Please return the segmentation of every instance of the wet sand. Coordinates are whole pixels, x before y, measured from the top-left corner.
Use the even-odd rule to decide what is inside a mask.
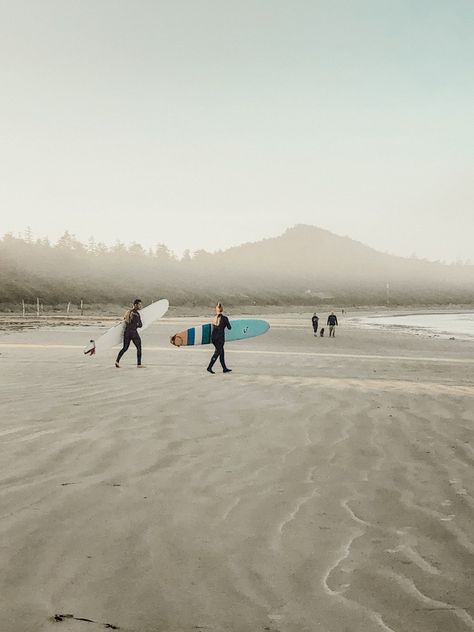
[[[133,348],[125,356],[120,371],[113,367],[115,352],[90,358],[81,354],[95,327],[62,327],[0,333],[1,418],[0,543],[0,631],[5,632],[75,632],[117,628],[129,632],[255,632],[259,630],[287,632],[461,632],[474,629],[474,343],[362,330],[343,321],[335,339],[314,337],[303,319],[275,317],[266,336],[226,346],[231,374],[210,376],[205,370],[211,348],[175,349],[168,344],[169,336],[193,321],[165,320],[143,333],[145,370],[135,369]]]

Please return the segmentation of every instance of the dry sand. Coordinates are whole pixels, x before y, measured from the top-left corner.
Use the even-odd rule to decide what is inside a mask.
[[[1,405],[0,632],[91,632],[115,627],[128,632],[256,632],[260,630],[287,632],[448,632],[474,630],[474,476],[474,344],[358,329],[343,322],[335,340],[314,338],[306,322],[279,317],[266,337],[226,346],[232,375],[205,373],[210,348],[176,349],[168,345],[168,336],[183,327],[183,321],[163,321],[143,333],[145,370],[136,370],[132,348],[117,371],[113,366],[114,352],[89,359],[81,351],[94,329],[63,327],[0,334]]]

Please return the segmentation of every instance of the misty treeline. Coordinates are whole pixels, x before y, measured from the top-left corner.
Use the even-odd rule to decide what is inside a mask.
[[[91,238],[85,245],[67,230],[55,244],[46,238],[35,239],[28,229],[21,238],[7,233],[0,241],[0,303],[9,305],[23,301],[36,301],[36,297],[41,297],[42,302],[47,305],[63,304],[71,301],[78,303],[82,300],[89,304],[112,303],[129,303],[132,296],[143,294],[143,300],[147,302],[161,298],[165,292],[176,286],[175,297],[180,299],[180,289],[178,285],[181,270],[192,257],[188,250],[180,261],[165,244],[158,244],[153,248],[146,250],[138,243],[127,245],[119,241],[110,246]],[[194,257],[200,257],[199,251]]]
[[[146,303],[166,296],[173,305],[207,305],[219,300],[236,305],[292,304],[305,305],[389,305],[474,303],[474,265],[450,265],[411,258],[404,258],[378,252],[347,237],[341,237],[313,226],[298,225],[286,231],[283,235],[213,253],[200,250],[191,254],[188,250],[180,260],[163,243],[146,251],[138,242],[127,246],[119,241],[110,247],[91,238],[86,245],[67,232],[54,244],[45,239],[34,239],[29,231],[20,238],[7,233],[0,241],[0,303],[4,309],[16,309],[22,300],[33,302],[39,297],[44,305],[54,306],[84,300],[86,305],[127,304],[138,295]]]

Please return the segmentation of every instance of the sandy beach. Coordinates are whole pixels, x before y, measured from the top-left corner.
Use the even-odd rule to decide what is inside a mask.
[[[166,318],[143,333],[145,370],[136,370],[132,348],[117,371],[113,365],[115,351],[89,358],[82,355],[83,346],[102,331],[95,327],[56,327],[0,332],[1,401],[0,628],[2,632],[92,632],[109,628],[130,632],[258,632],[462,632],[474,629],[474,342],[423,338],[394,332],[362,330],[343,320],[334,339],[314,337],[307,319],[270,316],[271,330],[263,337],[226,346],[231,375],[209,375],[205,370],[211,348],[177,349],[168,344],[169,336],[195,320]]]

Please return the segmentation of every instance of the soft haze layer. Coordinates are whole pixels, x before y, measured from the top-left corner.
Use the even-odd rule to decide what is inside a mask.
[[[176,251],[219,248],[280,233],[292,223],[310,223],[356,238],[378,249],[439,259],[471,258],[472,254],[473,209],[473,37],[474,4],[470,0],[390,2],[375,0],[325,2],[299,1],[125,1],[20,0],[0,3],[0,165],[3,177],[0,189],[1,231],[23,231],[29,224],[35,234],[56,239],[66,228],[85,241],[90,235],[109,244],[116,239],[152,244],[163,241]]]

